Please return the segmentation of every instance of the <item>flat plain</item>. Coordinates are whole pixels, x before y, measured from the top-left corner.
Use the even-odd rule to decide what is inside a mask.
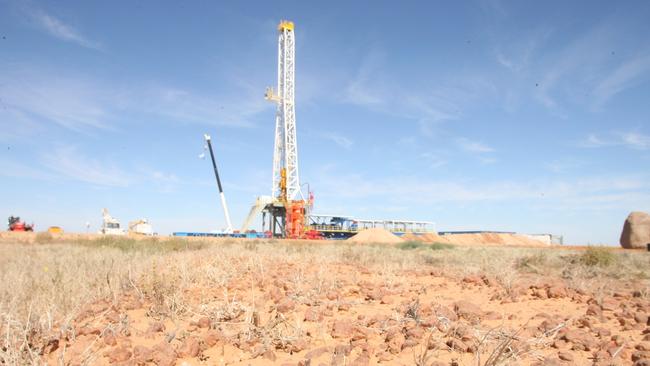
[[[399,365],[569,365],[650,364],[650,254],[642,251],[625,251],[599,247],[573,249],[565,247],[464,246],[445,243],[404,242],[397,244],[359,244],[331,241],[133,239],[125,237],[55,237],[39,233],[26,242],[17,237],[2,237],[0,259],[0,364],[67,365],[369,365],[376,364]]]

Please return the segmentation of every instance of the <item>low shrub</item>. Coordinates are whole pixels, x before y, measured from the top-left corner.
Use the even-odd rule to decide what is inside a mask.
[[[416,241],[405,241],[407,242],[400,243],[398,246],[399,249],[406,250],[418,249],[426,246],[426,244]]]
[[[516,268],[523,271],[536,272],[541,268],[542,268],[548,263],[548,258],[545,252],[540,251],[534,254],[521,257],[517,259],[516,264]]]
[[[399,249],[406,250],[421,249],[421,248],[433,250],[446,250],[455,248],[455,246],[451,244],[445,243],[438,243],[438,242],[431,244],[421,242],[417,241],[408,241],[399,244],[398,247]]]
[[[609,266],[616,263],[618,259],[615,253],[611,250],[607,248],[601,247],[588,247],[583,253],[579,255],[579,262],[584,265],[589,266],[595,266],[604,267]]]
[[[429,249],[434,250],[445,250],[454,249],[455,247],[454,245],[446,243],[439,243],[438,242],[431,244],[429,247]]]

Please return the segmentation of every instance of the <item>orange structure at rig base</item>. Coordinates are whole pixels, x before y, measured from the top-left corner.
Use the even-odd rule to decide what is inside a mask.
[[[292,239],[296,239],[304,237],[305,219],[305,212],[304,201],[300,200],[295,200],[289,202],[286,209],[286,236]]]

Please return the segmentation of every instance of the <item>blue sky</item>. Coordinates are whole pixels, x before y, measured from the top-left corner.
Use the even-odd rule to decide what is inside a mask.
[[[263,98],[265,87],[274,85],[276,78],[277,24],[282,18],[295,21],[297,42],[296,110],[301,178],[316,194],[316,211],[361,217],[434,221],[439,230],[499,230],[563,234],[566,242],[616,244],[626,215],[633,210],[650,211],[650,7],[647,1],[457,2],[261,2],[255,5],[242,2],[24,2],[0,0],[0,216],[19,215],[41,228],[57,224],[69,231],[83,231],[88,220],[97,231],[104,206],[123,222],[148,217],[158,232],[213,230],[225,226],[209,161],[196,158],[202,151],[202,133],[211,133],[233,219],[238,227],[256,196],[270,193],[275,108]]]

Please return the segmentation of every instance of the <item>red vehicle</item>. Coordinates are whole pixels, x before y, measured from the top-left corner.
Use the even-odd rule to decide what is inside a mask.
[[[9,216],[8,221],[8,225],[9,231],[33,231],[34,227],[33,223],[30,225],[20,221],[20,217]]]

